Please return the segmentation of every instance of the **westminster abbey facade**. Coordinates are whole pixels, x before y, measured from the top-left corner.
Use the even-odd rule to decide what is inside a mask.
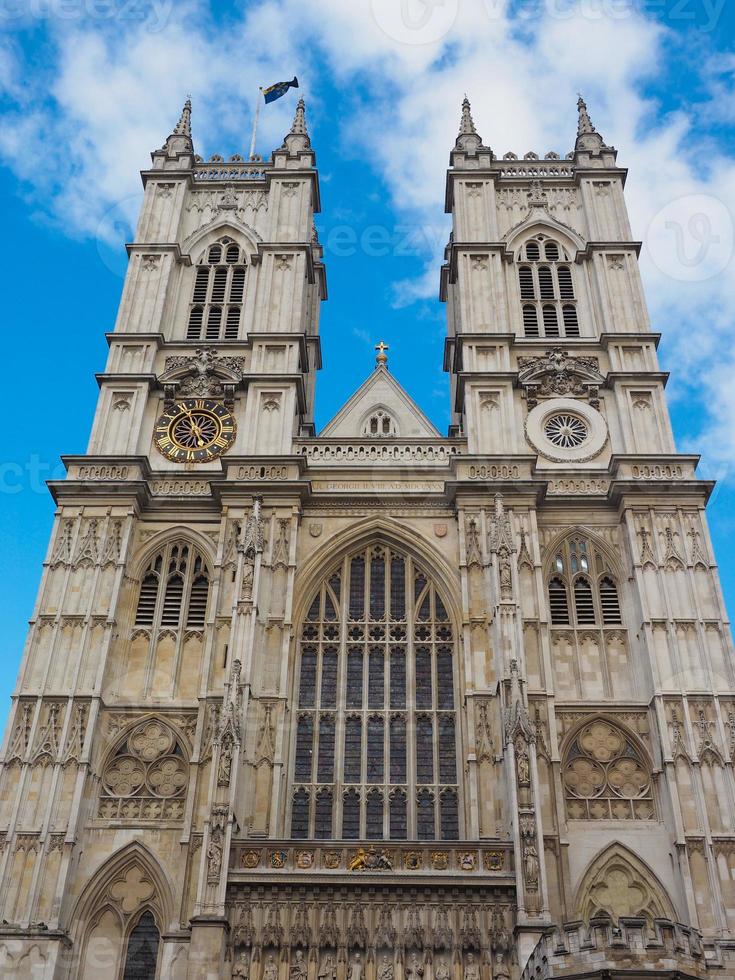
[[[265,161],[195,155],[189,106],[144,175],[145,195],[86,455],[65,458],[68,478],[50,484],[57,511],[0,760],[0,975],[28,980],[536,980],[560,976],[735,977],[735,660],[704,511],[712,485],[696,478],[696,458],[676,451],[623,193],[625,175],[580,101],[576,147],[568,156],[497,154],[481,142],[466,99],[445,185],[453,226],[439,283],[448,318],[444,367],[451,377],[451,427],[444,437],[391,375],[384,343],[362,386],[317,436],[313,416],[325,267],[314,223],[321,192],[302,102],[283,144]]]

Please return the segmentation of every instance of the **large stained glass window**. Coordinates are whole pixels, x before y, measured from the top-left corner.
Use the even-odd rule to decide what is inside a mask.
[[[458,839],[460,819],[456,722],[455,639],[448,612],[429,574],[402,553],[382,544],[374,544],[347,559],[327,577],[312,601],[299,635],[298,670],[290,828],[294,839]]]

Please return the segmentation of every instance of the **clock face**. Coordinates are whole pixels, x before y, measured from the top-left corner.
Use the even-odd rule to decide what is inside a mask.
[[[165,457],[178,462],[206,462],[224,453],[234,442],[236,431],[235,417],[220,403],[206,399],[183,399],[177,401],[158,419],[154,431],[154,440],[157,448]]]

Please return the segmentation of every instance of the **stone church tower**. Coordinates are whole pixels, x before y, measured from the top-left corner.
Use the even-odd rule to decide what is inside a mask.
[[[50,485],[58,510],[2,751],[0,794],[0,973],[11,978],[103,980],[510,980],[654,973],[686,977],[735,977],[735,681],[731,640],[704,512],[711,485],[695,478],[696,459],[676,452],[625,204],[625,174],[580,103],[576,147],[569,157],[497,155],[477,135],[466,100],[447,178],[446,206],[454,224],[440,281],[448,316],[445,368],[451,375],[452,426],[444,438],[390,374],[384,344],[366,381],[318,437],[313,422],[319,315],[327,281],[312,217],[320,208],[319,184],[302,102],[282,146],[265,162],[194,155],[189,106],[144,175],[145,193],[87,455],[67,458],[68,478]]]

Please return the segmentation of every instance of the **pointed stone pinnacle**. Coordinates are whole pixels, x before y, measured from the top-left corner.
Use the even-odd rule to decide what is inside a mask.
[[[466,93],[463,102],[459,135],[477,135],[477,133],[471,113],[471,106]]]
[[[297,104],[296,110],[290,133],[292,135],[308,135],[305,117],[305,106],[304,99],[300,98]]]
[[[173,131],[175,135],[180,135],[188,137],[191,137],[191,112],[192,106],[190,97],[189,99],[188,97],[185,103],[178,123]]]
[[[595,133],[597,133],[588,113],[587,106],[581,95],[579,95],[577,106],[579,115],[578,126],[578,136]]]

